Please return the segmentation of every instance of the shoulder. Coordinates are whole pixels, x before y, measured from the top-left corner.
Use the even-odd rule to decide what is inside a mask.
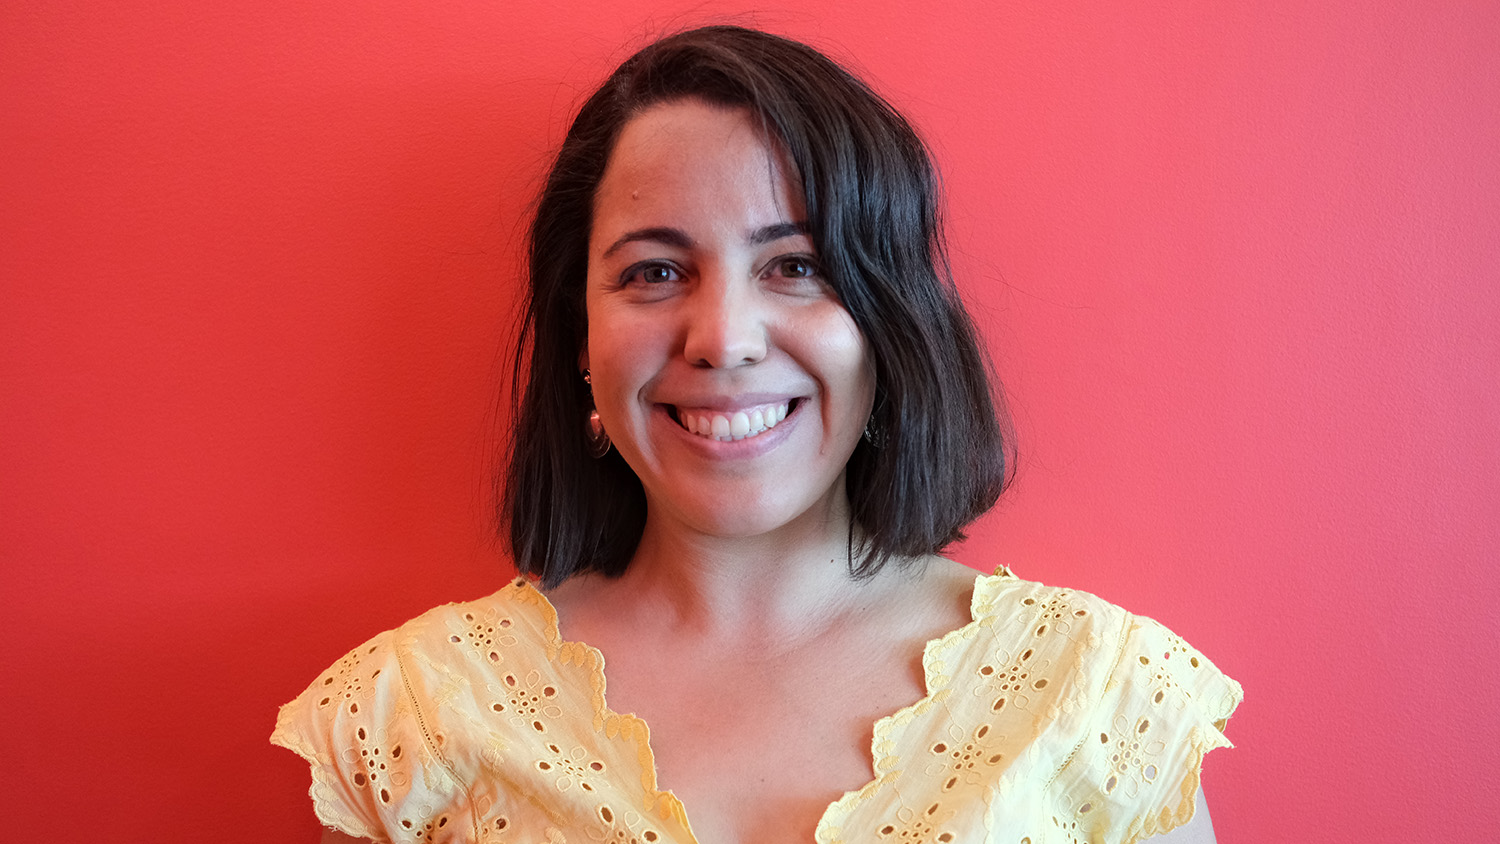
[[[976,587],[976,612],[1022,625],[1020,632],[1035,641],[1057,635],[1070,644],[1073,664],[1060,667],[1076,678],[1071,706],[1082,729],[1072,751],[1056,771],[1046,796],[1058,821],[1092,841],[1133,842],[1180,827],[1194,817],[1203,757],[1215,748],[1231,746],[1222,729],[1244,695],[1239,684],[1219,670],[1211,660],[1159,622],[1133,613],[1089,593],[1023,581],[1002,570]]]
[[[325,825],[357,837],[382,839],[392,823],[415,823],[419,806],[450,805],[463,790],[462,776],[449,762],[444,746],[450,718],[461,718],[465,708],[454,690],[485,684],[488,668],[515,658],[514,651],[545,653],[548,644],[527,631],[547,628],[542,603],[527,600],[528,585],[515,583],[479,600],[437,607],[352,649],[318,676],[299,696],[281,708],[271,741],[300,755],[311,765],[314,810]],[[423,823],[443,820],[438,815]]]
[[[1122,608],[1086,591],[1065,587],[1053,586],[1020,578],[1004,566],[1000,566],[991,575],[979,577],[975,582],[973,612],[976,619],[1007,617],[1024,617],[1047,625],[1041,635],[1053,630],[1068,634],[1078,627],[1097,632],[1101,625],[1122,624],[1129,613]]]
[[[1088,592],[1023,580],[1002,567],[992,575],[970,576],[970,622],[931,642],[923,653],[928,697],[876,725],[874,748],[880,780],[838,802],[820,831],[820,841],[854,841],[933,828],[954,841],[1084,840],[1126,844],[1180,825],[1191,816],[1202,753],[1226,743],[1213,723],[1232,711],[1238,688],[1167,629]],[[902,815],[914,805],[923,808],[918,814]]]
[[[1080,698],[1097,697],[1105,679],[1119,661],[1134,618],[1128,611],[1093,594],[1068,587],[1053,586],[1020,578],[1002,565],[991,575],[978,577],[974,585],[970,611],[974,624],[957,632],[977,642],[992,645],[999,661],[1009,663],[1010,673],[1044,674],[1036,679],[1053,684],[1053,692],[1057,692],[1057,681],[1067,679],[1069,694],[1057,703],[1066,705],[1070,711],[1081,705]]]
[[[425,661],[434,657],[447,660],[456,653],[470,659],[498,664],[505,650],[520,647],[544,648],[551,642],[544,632],[556,629],[555,616],[543,598],[519,578],[493,594],[467,602],[445,604],[431,609],[395,628],[381,632],[344,655],[321,674],[298,698],[282,709],[304,705],[316,709],[341,708],[349,715],[358,715],[362,701],[373,701],[402,689],[403,670],[410,671],[413,659]]]
[[[414,618],[392,632],[392,643],[404,652],[420,657],[436,657],[447,660],[459,655],[466,659],[498,665],[504,662],[507,651],[537,649],[551,653],[560,643],[557,634],[556,613],[544,597],[524,579],[518,578],[495,593],[472,601],[442,605]]]
[[[1061,645],[1074,651],[1093,668],[1105,670],[1113,682],[1150,677],[1160,682],[1168,682],[1194,692],[1198,698],[1213,697],[1219,710],[1240,696],[1240,686],[1220,672],[1207,657],[1164,625],[1083,590],[1049,585],[1020,578],[1003,566],[989,576],[982,576],[975,582],[972,612],[977,623],[1008,628],[1003,635],[1021,635],[1023,640],[1061,640]]]
[[[517,579],[497,592],[475,600],[438,606],[395,628],[380,633],[345,654],[281,710],[281,723],[299,720],[325,729],[349,719],[378,713],[400,713],[404,707],[425,705],[421,691],[443,680],[460,681],[481,665],[496,667],[531,653],[540,659],[554,658],[559,645],[555,613],[545,599],[524,580]],[[278,728],[278,740],[297,738]],[[289,743],[288,747],[302,754],[304,749]]]
[[[1220,725],[1233,711],[1243,696],[1241,685],[1220,671],[1211,660],[1166,626],[1150,618],[1136,614],[1088,592],[1025,580],[1001,566],[993,575],[980,577],[975,584],[972,613],[977,623],[995,628],[998,635],[1039,644],[1051,641],[1054,650],[1069,650],[1080,663],[1077,667],[1100,677],[1099,700],[1132,699],[1142,694],[1154,706],[1177,700],[1179,712],[1191,701],[1192,707]]]

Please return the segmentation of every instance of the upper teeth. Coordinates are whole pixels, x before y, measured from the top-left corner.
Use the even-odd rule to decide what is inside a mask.
[[[678,418],[683,428],[696,435],[720,441],[738,440],[754,436],[770,429],[786,417],[790,403],[781,403],[725,413],[710,411],[678,410]]]

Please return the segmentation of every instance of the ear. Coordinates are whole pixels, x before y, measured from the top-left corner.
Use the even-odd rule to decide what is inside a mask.
[[[580,375],[586,370],[589,369],[589,357],[586,345],[579,353],[578,363],[578,367]]]

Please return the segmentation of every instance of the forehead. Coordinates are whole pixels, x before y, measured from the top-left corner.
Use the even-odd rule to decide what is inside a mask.
[[[703,226],[711,223],[753,227],[775,222],[801,220],[803,206],[798,185],[787,175],[793,170],[775,144],[769,144],[748,109],[721,107],[693,99],[653,105],[626,123],[614,147],[594,199],[595,236],[610,228],[643,225]]]

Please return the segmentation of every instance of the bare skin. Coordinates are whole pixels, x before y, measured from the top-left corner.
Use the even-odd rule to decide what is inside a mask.
[[[609,681],[608,702],[613,710],[634,712],[650,724],[660,783],[683,799],[697,835],[704,842],[808,841],[827,804],[872,780],[871,730],[875,721],[919,700],[926,692],[919,658],[926,642],[966,623],[974,571],[939,559],[918,575],[892,571],[867,582],[852,581],[844,572],[842,558],[821,565],[840,589],[815,592],[775,591],[760,595],[763,612],[718,614],[698,612],[677,589],[638,600],[625,597],[640,583],[591,579],[556,594],[565,637],[603,643]],[[624,600],[633,604],[627,612],[617,612]]]

